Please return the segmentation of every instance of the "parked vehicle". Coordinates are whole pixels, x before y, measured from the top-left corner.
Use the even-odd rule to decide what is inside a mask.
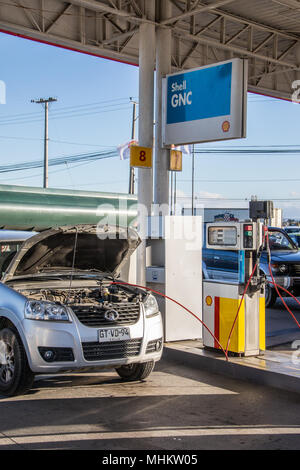
[[[284,229],[273,227],[269,227],[269,241],[271,253],[271,264],[273,277],[276,283],[288,290],[296,296],[300,296],[300,252],[298,247]],[[235,251],[228,251],[208,249],[204,246],[203,249],[203,272],[204,278],[211,279],[218,279],[232,281],[237,281],[239,265],[238,260],[238,253]],[[269,307],[275,303],[277,298],[277,293],[272,283],[272,279],[270,275],[266,251],[263,251],[261,256],[260,265],[260,270],[266,277],[266,306]],[[280,295],[286,296],[283,290]]]
[[[289,234],[291,239],[295,242],[295,245],[296,243],[299,248],[300,246],[300,230],[299,232],[293,233],[291,233]]]
[[[115,369],[124,380],[140,380],[146,378],[162,355],[163,341],[162,318],[155,298],[143,290],[124,285],[115,284],[119,271],[140,243],[137,233],[132,229],[108,226],[79,225],[70,227],[57,227],[38,234],[25,241],[7,269],[0,284],[0,393],[8,396],[23,393],[31,387],[35,374],[55,373],[91,367]]]
[[[298,226],[285,226],[283,229],[290,235],[295,233],[299,233],[300,231],[300,227]]]

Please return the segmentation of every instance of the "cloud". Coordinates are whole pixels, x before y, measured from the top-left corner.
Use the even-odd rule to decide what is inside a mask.
[[[204,191],[200,191],[200,192],[195,193],[195,199],[224,199],[224,197],[222,194]],[[177,198],[182,199],[180,198],[184,199],[185,198],[190,200],[191,199],[191,195],[186,194],[185,192],[179,189],[176,191],[177,197]]]
[[[222,194],[209,192],[205,191],[200,191],[200,192],[196,194],[196,197],[200,199],[202,198],[205,199],[224,199],[224,196]]]
[[[280,202],[280,204],[275,204],[276,207],[280,207],[282,210],[284,219],[289,218],[293,218],[300,219],[300,201],[288,201],[284,202]]]

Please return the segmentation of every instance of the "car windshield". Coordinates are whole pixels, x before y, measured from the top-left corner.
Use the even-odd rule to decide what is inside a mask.
[[[289,233],[299,233],[300,229],[300,227],[290,228],[291,227],[286,227],[285,230]]]
[[[293,250],[297,249],[297,246],[293,244],[293,243],[283,232],[279,231],[269,231],[269,245],[271,250]]]
[[[292,233],[291,235],[290,233],[290,237],[298,246],[300,242],[300,233]]]

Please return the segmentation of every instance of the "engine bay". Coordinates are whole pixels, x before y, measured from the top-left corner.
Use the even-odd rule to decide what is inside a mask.
[[[19,292],[31,300],[54,302],[65,305],[82,305],[105,306],[117,303],[137,303],[141,301],[144,294],[131,289],[126,286],[116,285],[112,285],[106,282],[101,282],[99,286],[95,287],[88,287],[80,288],[76,287],[66,288],[45,288],[22,290]]]

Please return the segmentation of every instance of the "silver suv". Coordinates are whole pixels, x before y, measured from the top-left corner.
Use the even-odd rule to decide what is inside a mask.
[[[55,373],[92,367],[116,369],[120,377],[126,380],[142,380],[152,372],[155,362],[161,358],[163,345],[162,318],[155,298],[143,290],[123,284],[118,279],[119,272],[141,241],[133,229],[108,226],[78,225],[53,228],[29,238],[14,255],[0,282],[0,394],[10,396],[23,393],[31,388],[35,374]]]

